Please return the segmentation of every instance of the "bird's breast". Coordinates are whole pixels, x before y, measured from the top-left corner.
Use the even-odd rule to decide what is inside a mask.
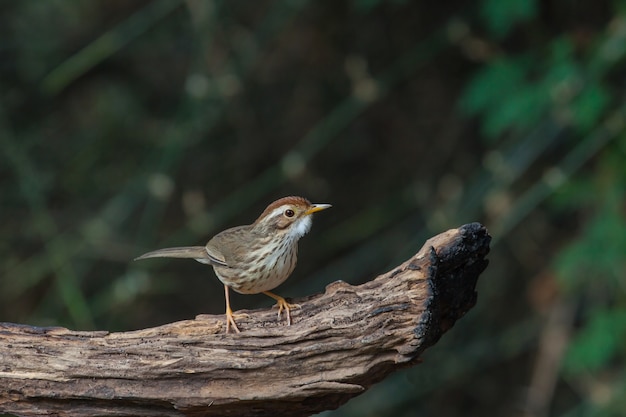
[[[281,243],[269,244],[257,250],[248,252],[246,257],[228,267],[214,266],[215,273],[223,283],[239,293],[253,294],[274,289],[285,281],[293,271],[297,262],[297,244],[284,239]]]

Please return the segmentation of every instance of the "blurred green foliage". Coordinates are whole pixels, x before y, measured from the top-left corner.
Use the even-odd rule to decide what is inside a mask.
[[[516,24],[531,21],[536,17],[538,9],[537,0],[512,0],[505,2],[494,0],[483,0],[480,9],[486,27],[492,36],[497,39],[501,39],[515,29]]]
[[[472,220],[485,223],[494,237],[491,265],[479,281],[479,304],[424,356],[425,363],[392,376],[328,416],[543,416],[624,415],[626,383],[626,148],[625,121],[626,7],[620,1],[535,1],[423,2],[371,0],[262,2],[178,0],[88,1],[60,0],[0,3],[0,320],[83,329],[129,330],[223,311],[222,291],[208,268],[192,262],[130,262],[138,253],[170,245],[202,244],[218,230],[252,221],[270,200],[292,193],[335,206],[316,219],[311,235],[302,240],[300,262],[293,277],[277,291],[294,297],[320,291],[337,278],[357,285],[409,257],[430,236]],[[235,308],[269,307],[265,297],[233,296]]]
[[[615,370],[622,367],[626,359],[626,149],[624,94],[622,81],[618,78],[625,60],[626,16],[617,14],[610,18],[608,25],[594,33],[587,29],[586,33],[564,32],[545,40],[540,46],[497,55],[474,75],[468,84],[461,102],[462,108],[470,114],[479,116],[484,137],[494,144],[506,137],[518,141],[540,124],[546,123],[558,126],[565,134],[559,142],[559,148],[580,143],[589,135],[596,142],[608,142],[594,161],[580,162],[595,168],[579,176],[563,175],[563,168],[556,165],[545,179],[557,186],[558,191],[552,199],[557,212],[578,212],[577,231],[553,258],[552,265],[565,303],[573,305],[579,318],[570,330],[571,340],[564,354],[563,366],[564,378],[589,400],[570,410],[567,415],[623,415],[626,374]],[[484,5],[489,12],[513,23],[517,20],[530,20],[535,11],[530,7],[524,11],[515,9],[514,4],[506,14],[497,8],[508,8],[502,2],[496,7],[487,0]],[[488,18],[488,25],[496,39],[508,33],[500,27]],[[606,389],[602,399],[593,398],[600,385]]]

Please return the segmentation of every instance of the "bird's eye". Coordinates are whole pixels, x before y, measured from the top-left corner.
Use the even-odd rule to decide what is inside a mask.
[[[292,217],[296,214],[295,213],[292,209],[288,209],[284,212],[285,216],[292,218],[290,217]]]

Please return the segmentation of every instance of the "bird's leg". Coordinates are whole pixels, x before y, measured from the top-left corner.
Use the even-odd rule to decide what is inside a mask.
[[[226,333],[230,333],[230,327],[231,325],[238,334],[240,331],[235,322],[233,312],[230,306],[229,291],[229,287],[225,285],[224,286],[225,290],[226,310],[226,320],[227,324]]]
[[[269,291],[265,291],[262,293],[276,300],[277,302],[276,306],[278,307],[278,318],[280,318],[282,311],[285,310],[287,318],[287,325],[291,325],[290,309],[294,308],[301,308],[301,306],[297,304],[292,304],[287,302],[284,298]]]

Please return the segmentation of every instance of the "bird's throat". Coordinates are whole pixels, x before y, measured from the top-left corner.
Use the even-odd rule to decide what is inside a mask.
[[[287,233],[289,234],[289,238],[295,239],[297,240],[304,236],[311,228],[312,222],[311,216],[306,216],[297,220],[289,229]]]

